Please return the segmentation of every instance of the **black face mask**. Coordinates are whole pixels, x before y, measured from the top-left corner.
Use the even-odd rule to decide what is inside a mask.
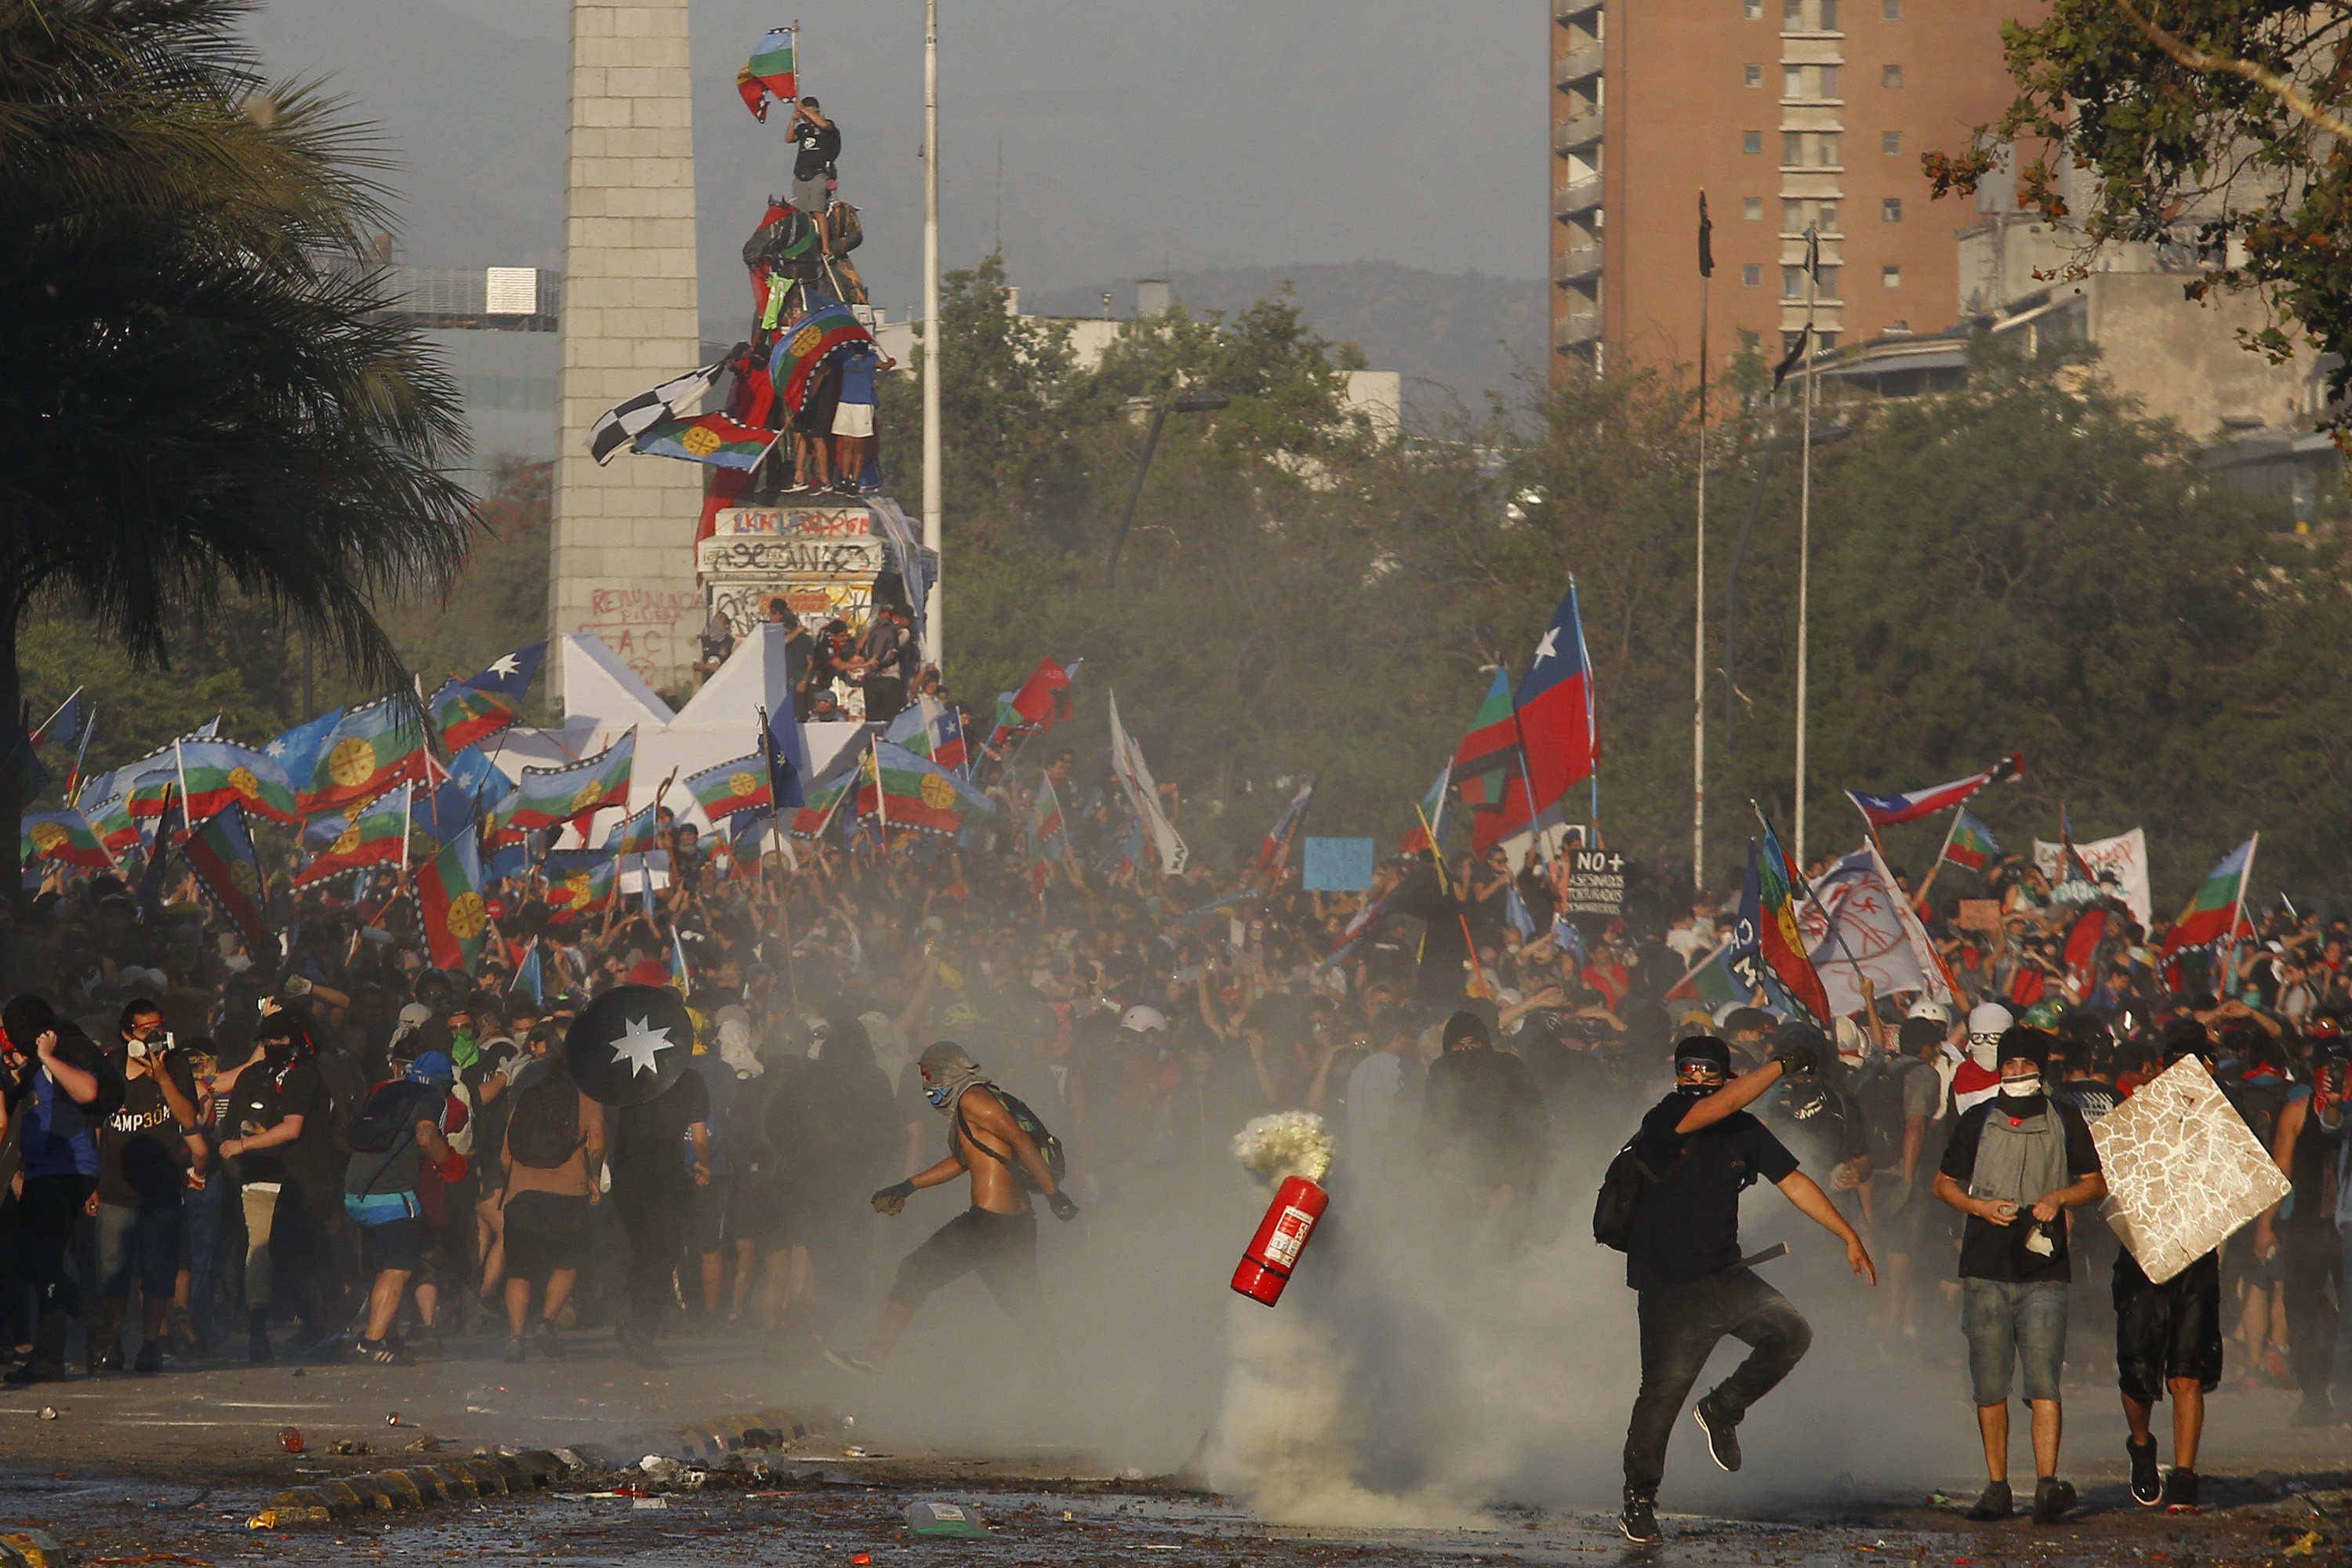
[[[1695,1100],[1710,1096],[1724,1086],[1720,1083],[1688,1083],[1678,1081],[1675,1087],[1675,1092],[1685,1098]]]

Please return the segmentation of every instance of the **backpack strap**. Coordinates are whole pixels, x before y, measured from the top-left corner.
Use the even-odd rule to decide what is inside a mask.
[[[970,1126],[963,1114],[960,1095],[952,1120],[953,1129],[960,1137],[1018,1174],[1022,1169],[1005,1153],[1001,1153],[978,1138]],[[975,1084],[965,1089],[968,1094],[971,1089],[985,1088],[981,1084]]]

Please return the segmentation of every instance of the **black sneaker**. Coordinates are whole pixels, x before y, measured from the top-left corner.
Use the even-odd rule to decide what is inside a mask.
[[[1737,1422],[1726,1416],[1709,1395],[1701,1399],[1693,1408],[1694,1417],[1706,1433],[1710,1457],[1726,1472],[1736,1472],[1741,1468],[1742,1458],[1737,1430]]]
[[[536,1341],[541,1354],[549,1359],[564,1360],[568,1352],[565,1343],[559,1336],[555,1328],[551,1323],[542,1322],[537,1331]]]
[[[133,1371],[142,1373],[157,1373],[163,1371],[163,1345],[160,1340],[149,1340],[142,1342],[133,1363]]]
[[[2158,1461],[2158,1445],[2152,1436],[2144,1446],[2126,1442],[2126,1451],[2130,1468],[2129,1490],[2134,1500],[2142,1507],[2156,1507],[2163,1500],[2163,1479]]]
[[[2194,1514],[2199,1512],[2199,1479],[2195,1471],[2176,1466],[2168,1475],[2163,1494],[2163,1503],[2168,1514]]]
[[[411,1364],[411,1359],[403,1347],[390,1340],[371,1340],[362,1338],[356,1342],[355,1351],[362,1362],[383,1365],[403,1366]]]
[[[2013,1517],[2014,1510],[2011,1490],[2009,1483],[2004,1480],[1991,1482],[1985,1488],[1976,1504],[1966,1512],[1965,1517],[1971,1521],[1982,1522],[2006,1520]]]
[[[2069,1482],[2054,1478],[2041,1478],[2037,1482],[2032,1518],[2034,1522],[2044,1524],[2054,1522],[2074,1508],[2077,1500],[2076,1489]]]
[[[248,1362],[254,1364],[270,1364],[275,1359],[268,1330],[265,1326],[257,1325],[248,1331]]]
[[[42,1382],[62,1381],[69,1375],[63,1363],[36,1359],[27,1361],[0,1376],[0,1381],[11,1385],[26,1385]]]
[[[1664,1539],[1655,1515],[1654,1494],[1628,1488],[1625,1491],[1620,1523],[1622,1533],[1631,1542],[1644,1545],[1661,1543]]]
[[[521,1335],[510,1336],[502,1356],[504,1363],[515,1364],[522,1364],[527,1361],[526,1342]]]

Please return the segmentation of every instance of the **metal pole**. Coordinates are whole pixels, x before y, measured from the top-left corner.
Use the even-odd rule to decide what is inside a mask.
[[[1154,408],[1144,447],[1139,461],[1129,498],[1107,562],[1106,574],[1106,592],[1115,586],[1117,567],[1168,413],[1169,405],[1163,403]]]
[[[1800,568],[1795,713],[1793,837],[1794,858],[1800,877],[1804,876],[1807,770],[1807,729],[1809,653],[1810,512],[1811,447],[1815,376],[1812,364],[1814,351],[1813,325],[1817,289],[1818,237],[1811,225],[1806,233],[1806,315],[1803,361],[1806,379],[1803,396],[1800,520]]]
[[[938,0],[926,0],[924,161],[925,164],[923,451],[922,543],[937,559],[942,552],[942,497],[940,265],[940,204],[938,131]],[[928,592],[925,624],[928,660],[944,668],[943,592],[936,579]]]
[[[1709,273],[1702,269],[1699,353],[1697,465],[1695,544],[1693,819],[1693,891],[1705,891],[1705,773],[1706,664],[1706,535],[1707,469],[1706,454]]]

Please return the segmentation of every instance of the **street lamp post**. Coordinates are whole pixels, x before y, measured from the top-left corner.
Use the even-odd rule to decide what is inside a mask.
[[[1114,542],[1106,562],[1106,590],[1115,586],[1117,567],[1165,420],[1169,413],[1189,414],[1221,410],[1229,406],[1229,398],[1213,394],[1185,394],[1155,406],[1146,441]]]
[[[938,112],[938,0],[926,0],[924,114],[925,211],[924,228],[922,435],[922,542],[938,563],[943,552],[943,528],[940,268],[940,167]],[[928,593],[925,621],[928,660],[944,668],[943,590],[936,576]],[[943,575],[943,562],[936,569]]]

